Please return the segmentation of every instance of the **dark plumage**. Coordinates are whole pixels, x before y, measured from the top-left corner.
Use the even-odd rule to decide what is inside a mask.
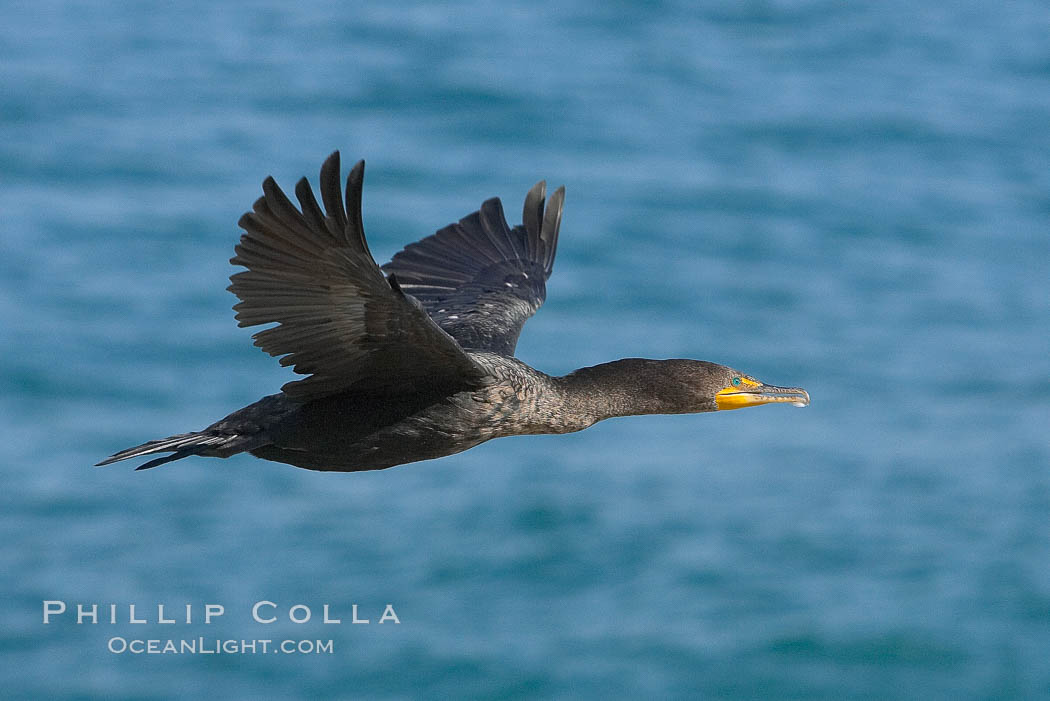
[[[321,209],[305,177],[294,188],[301,207],[296,208],[270,177],[263,182],[263,195],[239,221],[244,232],[231,262],[247,269],[232,276],[229,289],[242,300],[234,308],[240,325],[277,324],[255,334],[255,344],[306,378],[286,383],[279,392],[235,412],[203,430],[156,440],[116,453],[98,465],[151,454],[171,453],[141,465],[140,470],[192,455],[226,457],[243,452],[308,469],[343,471],[371,470],[453,454],[490,439],[510,435],[572,432],[609,417],[642,414],[703,412],[775,402],[809,404],[805,390],[767,386],[728,367],[704,361],[627,359],[581,369],[562,377],[547,376],[512,357],[524,322],[543,304],[556,252],[564,195],[561,187],[547,200],[543,181],[532,187],[525,199],[522,226],[508,227],[499,199],[486,200],[478,211],[405,248],[381,269],[373,260],[362,229],[361,202],[364,161],[358,162],[347,178],[344,200],[339,181],[339,152],[326,159],[320,174]]]

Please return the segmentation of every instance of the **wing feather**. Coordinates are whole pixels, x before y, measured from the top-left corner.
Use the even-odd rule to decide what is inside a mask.
[[[523,325],[545,301],[545,283],[552,271],[564,199],[564,188],[560,188],[545,202],[546,184],[541,181],[530,189],[523,208],[523,224],[512,228],[507,223],[500,199],[486,200],[479,210],[400,251],[382,270],[395,276],[401,288],[420,301],[429,315],[463,347],[512,355]]]
[[[271,177],[263,181],[264,196],[241,219],[242,236],[231,262],[247,269],[231,276],[230,290],[242,300],[234,307],[239,325],[278,324],[254,334],[255,344],[307,378],[286,383],[282,390],[305,400],[353,389],[397,389],[406,391],[477,386],[484,381],[485,373],[444,330],[431,319],[418,304],[390,284],[372,258],[364,234],[360,210],[364,163],[359,161],[348,176],[344,201],[339,182],[339,155],[336,151],[324,162],[320,177],[321,208],[305,178],[294,188],[301,207],[296,208]]]

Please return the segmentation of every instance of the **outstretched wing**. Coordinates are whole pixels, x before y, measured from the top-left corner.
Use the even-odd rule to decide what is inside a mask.
[[[522,327],[544,302],[546,293],[545,282],[552,272],[564,199],[564,187],[557,189],[545,207],[545,183],[541,181],[530,190],[525,200],[522,225],[509,228],[499,199],[486,200],[479,210],[400,251],[383,268],[405,292],[418,299],[432,318],[464,348],[485,350],[512,356]]]
[[[421,391],[480,385],[485,372],[465,354],[462,348],[427,315],[419,303],[403,294],[393,282],[388,282],[370,254],[362,226],[361,201],[364,161],[358,162],[347,178],[344,207],[339,180],[339,152],[335,152],[322,164],[319,189],[325,209],[323,213],[305,177],[294,188],[302,210],[296,208],[270,177],[263,182],[264,195],[238,223],[244,231],[231,262],[248,270],[232,275],[229,289],[242,300],[235,308],[240,327],[277,322],[276,326],[254,334],[255,344],[271,355],[282,356],[280,363],[310,377],[284,384],[284,393],[306,400],[350,389]]]

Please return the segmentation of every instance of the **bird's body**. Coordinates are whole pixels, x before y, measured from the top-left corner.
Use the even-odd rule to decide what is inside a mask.
[[[582,369],[561,377],[549,376],[512,357],[521,326],[543,304],[556,250],[564,192],[561,188],[546,202],[543,182],[528,192],[521,226],[508,227],[499,200],[487,200],[479,211],[402,250],[382,270],[371,258],[361,224],[362,161],[352,170],[347,182],[345,211],[338,181],[338,152],[326,161],[320,175],[323,213],[304,178],[295,189],[302,209],[295,208],[270,178],[263,185],[265,195],[240,222],[245,232],[232,262],[248,269],[231,277],[240,325],[279,324],[256,334],[256,344],[308,378],[285,384],[281,391],[237,411],[201,431],[156,440],[119,452],[100,464],[156,453],[172,453],[139,466],[144,469],[191,455],[226,457],[242,452],[312,470],[347,471],[373,470],[458,453],[491,439],[511,435],[573,432],[606,418],[636,414],[704,412],[772,402],[809,403],[804,389],[769,387],[730,368],[706,361],[626,359]]]
[[[347,392],[301,404],[285,394],[271,395],[221,420],[204,431],[243,437],[247,442],[235,452],[246,450],[256,456],[314,470],[360,471],[376,469],[458,453],[494,438],[517,434],[558,433],[585,427],[572,428],[553,410],[559,396],[555,380],[516,360],[489,353],[470,354],[492,371],[492,381],[480,387],[449,392],[441,390],[400,393]]]

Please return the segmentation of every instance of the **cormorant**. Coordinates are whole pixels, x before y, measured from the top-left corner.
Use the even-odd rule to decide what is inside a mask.
[[[270,176],[262,184],[264,194],[238,222],[244,232],[230,262],[248,269],[232,275],[229,288],[241,301],[234,306],[240,327],[277,323],[253,336],[256,345],[305,377],[201,430],[156,440],[118,452],[98,465],[151,454],[171,453],[140,465],[139,471],[192,455],[224,458],[242,452],[312,470],[337,471],[372,470],[454,454],[491,439],[510,435],[566,433],[581,430],[603,419],[627,415],[697,413],[774,403],[809,404],[806,390],[765,385],[745,373],[708,361],[624,359],[577,370],[561,377],[548,376],[513,357],[521,327],[545,300],[545,283],[553,269],[565,191],[560,186],[547,201],[543,180],[530,189],[525,199],[522,225],[508,227],[499,198],[488,199],[476,212],[403,249],[381,268],[374,262],[363,232],[361,206],[364,161],[358,162],[348,175],[343,203],[338,150],[325,161],[320,172],[321,209],[305,177],[294,188],[301,207],[295,207]]]

